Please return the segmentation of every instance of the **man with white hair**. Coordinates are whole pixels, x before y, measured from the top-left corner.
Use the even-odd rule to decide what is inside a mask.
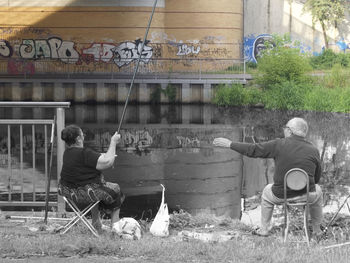
[[[320,155],[318,149],[311,143],[305,139],[308,131],[308,124],[303,118],[293,118],[283,127],[285,139],[276,139],[262,143],[250,143],[234,142],[225,138],[215,138],[213,142],[215,146],[225,147],[229,148],[249,157],[273,158],[275,163],[275,171],[273,179],[274,183],[266,186],[263,191],[261,199],[261,228],[254,233],[261,236],[269,236],[270,226],[274,205],[283,204],[284,194],[284,177],[287,171],[293,168],[300,168],[306,171],[309,176],[310,197],[311,201],[310,208],[310,215],[312,223],[313,235],[317,236],[322,233],[320,227],[323,217],[322,209],[323,201],[322,188],[317,184],[321,176],[321,168]],[[287,189],[287,198],[292,198],[299,199],[305,198],[306,189],[295,191]]]

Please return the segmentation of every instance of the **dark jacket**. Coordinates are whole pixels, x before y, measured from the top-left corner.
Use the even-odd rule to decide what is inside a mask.
[[[294,135],[286,138],[272,140],[267,142],[254,144],[250,143],[246,143],[232,142],[230,148],[248,157],[273,158],[275,162],[275,171],[273,179],[274,183],[272,187],[272,191],[275,196],[279,198],[283,198],[283,186],[284,176],[287,171],[293,168],[300,168],[306,171],[309,176],[310,189],[311,193],[315,191],[315,184],[319,182],[321,175],[321,170],[320,155],[318,149],[311,143],[307,141],[302,137]],[[298,191],[287,190],[287,194],[288,198],[297,196],[305,193],[306,189]]]

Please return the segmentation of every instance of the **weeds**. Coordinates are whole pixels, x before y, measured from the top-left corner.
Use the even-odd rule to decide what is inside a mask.
[[[259,104],[263,105],[266,109],[305,110],[323,112],[341,112],[346,113],[350,112],[350,83],[349,79],[350,71],[343,68],[337,64],[329,73],[322,77],[304,78],[303,82],[299,82],[286,80],[282,82],[278,82],[264,89],[253,85],[249,86],[244,86],[240,84],[226,85],[221,85],[217,87],[213,103],[222,106],[254,106]]]
[[[350,72],[347,68],[350,64],[350,54],[337,54],[330,50],[326,50],[319,55],[311,58],[301,53],[298,48],[298,43],[292,41],[288,35],[280,36],[275,35],[272,41],[266,43],[266,47],[263,52],[256,65],[256,69],[254,83],[249,85],[244,86],[239,84],[225,85],[221,85],[216,89],[213,103],[222,106],[249,106],[262,105],[268,109],[304,110],[326,112],[343,112],[348,113],[350,110],[350,83],[349,79]],[[312,77],[306,74],[312,69],[331,69],[331,71],[320,76],[316,75]]]
[[[170,84],[168,84],[165,89],[163,89],[159,86],[158,86],[151,92],[150,96],[150,100],[152,104],[155,104],[160,103],[161,99],[161,94],[164,94],[168,99],[169,103],[175,103],[176,101],[177,91],[176,86],[174,86]]]
[[[319,55],[310,57],[310,62],[311,66],[315,69],[331,69],[334,65],[339,64],[343,67],[348,67],[350,64],[350,55],[348,54],[340,53],[336,53],[330,49],[326,49],[320,54]]]
[[[347,217],[339,216],[330,229],[328,239],[320,244],[312,243],[310,248],[299,243],[282,243],[280,227],[275,228],[273,236],[265,238],[257,237],[250,234],[252,228],[236,220],[223,217],[216,217],[210,214],[204,213],[193,216],[185,211],[181,210],[172,214],[170,220],[170,238],[156,238],[146,232],[140,240],[124,240],[108,232],[103,233],[99,238],[95,238],[86,228],[81,225],[75,226],[67,233],[63,235],[41,231],[33,232],[28,230],[28,225],[32,226],[36,223],[30,222],[23,224],[14,223],[1,219],[0,236],[0,252],[3,258],[29,258],[35,256],[47,257],[51,256],[58,257],[70,257],[74,256],[85,257],[91,255],[114,257],[121,259],[138,259],[134,262],[240,262],[331,262],[335,259],[339,262],[348,262],[349,256],[348,247],[341,247],[329,253],[321,247],[349,240],[350,221]],[[214,232],[219,229],[239,233],[234,239],[224,242],[205,242],[193,239],[185,241],[180,239],[177,233],[185,228],[195,230],[199,228],[204,229],[208,232]],[[297,225],[293,230],[292,238],[297,237],[302,237],[302,215],[296,223]],[[327,213],[326,220],[330,219],[332,215]]]

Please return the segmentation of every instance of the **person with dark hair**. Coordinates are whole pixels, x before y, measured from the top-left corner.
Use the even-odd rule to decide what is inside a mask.
[[[261,236],[268,236],[269,234],[274,205],[279,205],[284,203],[284,177],[287,171],[293,168],[299,168],[305,170],[309,177],[310,192],[309,196],[310,206],[310,215],[312,223],[313,235],[317,237],[322,234],[321,225],[323,218],[322,205],[323,207],[323,196],[321,187],[317,184],[321,177],[321,168],[320,155],[318,150],[312,143],[308,142],[305,138],[308,132],[308,124],[303,118],[291,118],[283,129],[285,138],[272,140],[262,143],[250,143],[234,142],[225,138],[215,138],[213,142],[215,146],[225,147],[229,148],[249,157],[273,158],[275,163],[275,171],[273,179],[273,184],[266,185],[261,196],[261,228],[254,233]],[[294,201],[304,201],[306,197],[306,189],[296,191],[289,189],[287,191],[287,198],[293,198]]]
[[[78,205],[85,206],[94,201],[100,200],[100,203],[91,210],[92,218],[92,224],[99,233],[102,229],[102,225],[100,215],[100,209],[111,215],[111,226],[119,220],[119,214],[121,205],[124,200],[124,196],[118,184],[105,181],[100,171],[112,167],[114,163],[116,155],[116,146],[120,141],[121,137],[119,133],[115,132],[111,139],[109,147],[106,153],[99,153],[89,148],[84,148],[84,135],[82,129],[75,125],[69,125],[62,130],[61,135],[61,139],[65,142],[67,147],[63,156],[63,163],[59,185],[60,190],[62,195],[70,198],[74,196]]]

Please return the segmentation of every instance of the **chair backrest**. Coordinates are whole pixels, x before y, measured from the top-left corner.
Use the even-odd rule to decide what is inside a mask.
[[[285,180],[285,184],[289,189],[299,191],[297,190],[301,190],[308,186],[309,180],[308,174],[302,169],[298,168],[293,168],[286,172],[284,180]]]

